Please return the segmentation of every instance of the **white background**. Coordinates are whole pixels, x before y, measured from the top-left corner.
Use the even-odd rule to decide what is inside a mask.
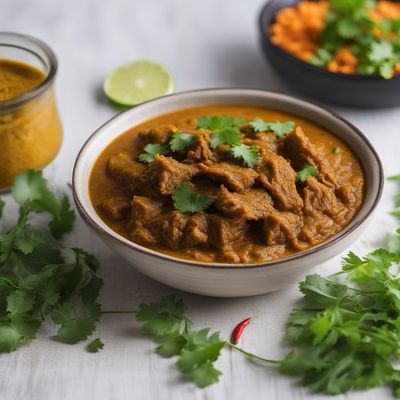
[[[105,75],[119,65],[137,59],[155,59],[168,65],[176,77],[178,91],[208,87],[237,86],[270,89],[291,92],[273,72],[264,60],[258,45],[257,17],[264,0],[66,0],[0,0],[0,29],[31,34],[46,41],[56,52],[60,65],[57,83],[57,95],[65,132],[63,147],[55,162],[45,171],[52,184],[65,188],[64,182],[70,181],[73,162],[83,142],[100,125],[117,112],[102,97],[101,86]],[[205,390],[199,390],[182,380],[172,361],[163,359],[153,353],[153,343],[143,335],[133,317],[129,315],[108,315],[103,318],[96,335],[100,335],[105,344],[104,350],[97,354],[87,354],[82,343],[71,347],[53,341],[54,327],[49,323],[41,332],[38,340],[9,355],[0,355],[0,399],[70,400],[178,399],[245,399],[286,400],[325,397],[311,395],[288,378],[280,376],[272,370],[251,364],[239,355],[225,350],[217,365],[223,374],[219,383]],[[292,307],[300,297],[295,286],[275,294],[243,299],[218,299],[182,294],[189,307],[189,314],[198,327],[212,327],[228,337],[236,322],[248,316],[256,317],[241,343],[246,349],[271,358],[281,358],[287,351],[282,341],[285,323]],[[106,281],[100,298],[104,309],[131,310],[140,303],[158,299],[161,294],[174,293],[173,289],[163,286],[140,275],[89,233],[82,221],[78,219],[75,231],[68,240],[95,253],[101,262],[101,275]],[[399,109],[370,111],[334,108],[365,132],[381,156],[387,175],[400,172],[399,124],[400,118]],[[381,204],[369,229],[351,249],[362,253],[382,244],[386,233],[395,227],[395,221],[388,215],[396,185],[387,183]],[[382,389],[340,396],[336,399],[365,399],[390,398],[390,390]],[[326,275],[340,269],[340,256],[316,269]],[[9,223],[17,210],[8,204],[7,221],[1,223],[3,228]]]

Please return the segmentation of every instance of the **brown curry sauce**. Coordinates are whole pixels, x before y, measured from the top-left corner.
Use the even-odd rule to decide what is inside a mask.
[[[291,115],[268,109],[244,106],[221,106],[217,105],[185,109],[159,116],[131,129],[119,137],[106,148],[95,163],[89,183],[91,200],[104,222],[121,235],[148,248],[176,257],[206,262],[241,263],[256,263],[284,257],[307,249],[325,241],[339,232],[354,218],[362,204],[365,187],[364,175],[360,163],[347,145],[330,133],[310,121]],[[243,141],[250,145],[257,145],[261,148],[262,164],[254,168],[256,172],[254,182],[244,187],[232,186],[225,176],[206,176],[213,165],[219,170],[226,170],[233,166],[247,175],[249,169],[235,160],[221,157],[219,148],[214,152],[218,160],[190,160],[182,158],[177,163],[168,156],[175,157],[174,152],[155,161],[161,166],[152,169],[163,172],[170,162],[178,168],[192,166],[203,169],[202,173],[186,180],[191,181],[195,187],[213,195],[216,203],[200,214],[183,214],[173,208],[170,192],[159,193],[157,187],[159,178],[152,173],[138,185],[135,178],[149,169],[151,165],[137,163],[137,158],[146,144],[168,142],[172,130],[195,133],[196,119],[203,115],[229,115],[243,118],[247,121],[259,118],[269,121],[295,121],[297,129],[279,139],[272,133],[255,133],[245,129]],[[316,177],[311,177],[302,185],[295,183],[296,172],[306,165],[316,165],[321,173]],[[336,154],[331,150],[340,146],[340,152]],[[198,157],[205,157],[202,151]]]

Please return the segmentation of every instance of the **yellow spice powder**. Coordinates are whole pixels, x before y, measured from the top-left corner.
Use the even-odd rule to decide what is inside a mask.
[[[15,178],[18,174],[30,168],[39,169],[48,164],[56,155],[60,147],[62,139],[62,130],[56,107],[54,95],[52,86],[26,103],[10,108],[2,107],[6,101],[31,91],[38,87],[46,77],[45,73],[32,65],[8,59],[0,59],[0,190],[12,185]]]

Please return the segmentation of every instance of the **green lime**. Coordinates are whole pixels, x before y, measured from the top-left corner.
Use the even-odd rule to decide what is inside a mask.
[[[134,62],[118,68],[106,77],[103,88],[105,93],[109,100],[119,106],[126,107],[133,106],[148,100],[168,94],[173,92],[175,86],[175,82],[173,77],[169,70],[164,66],[155,62],[142,60]]]

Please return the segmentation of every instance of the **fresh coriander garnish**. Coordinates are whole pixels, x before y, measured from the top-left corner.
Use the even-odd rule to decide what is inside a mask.
[[[319,172],[317,168],[313,166],[309,165],[306,165],[301,171],[297,172],[296,177],[296,181],[300,183],[305,183],[307,178],[310,177],[314,177],[318,176]]]
[[[240,134],[239,130],[236,128],[224,128],[224,129],[212,132],[210,139],[210,145],[212,149],[216,149],[219,146],[223,144],[228,144],[232,146],[236,146],[241,145],[241,141]]]
[[[55,239],[73,229],[74,213],[70,206],[68,196],[59,197],[49,190],[47,182],[40,171],[30,170],[17,177],[12,192],[14,200],[21,205],[18,221],[10,230],[0,235],[0,312],[1,316],[0,337],[0,352],[10,352],[16,350],[21,343],[25,343],[34,340],[43,322],[52,318],[55,323],[60,326],[57,335],[58,340],[68,343],[75,343],[86,338],[94,331],[96,323],[102,313],[100,307],[96,302],[103,281],[95,274],[97,262],[94,256],[79,248],[70,248]],[[49,213],[52,217],[51,221],[47,224],[33,228],[29,222],[30,213]],[[81,310],[77,314],[75,308]]]
[[[12,190],[12,194],[16,202],[22,206],[27,208],[30,212],[40,213],[47,212],[53,217],[49,225],[51,232],[56,238],[60,238],[63,234],[71,232],[75,218],[75,214],[71,208],[69,202],[68,198],[65,194],[59,202],[53,193],[47,188],[47,182],[43,177],[41,171],[30,170],[20,175],[15,179],[15,184]]]
[[[338,146],[336,146],[332,148],[332,153],[337,154],[339,154],[341,152],[341,148]]]
[[[64,343],[73,344],[86,339],[93,333],[97,322],[102,314],[100,305],[95,303],[91,304],[83,303],[83,313],[77,314],[74,310],[72,304],[64,304],[58,307],[54,312],[52,318],[53,322],[60,325],[57,335],[58,339]]]
[[[220,352],[227,342],[220,339],[219,332],[216,332],[210,335],[209,329],[204,329],[197,331],[192,328],[192,324],[185,314],[186,308],[182,300],[172,295],[163,297],[158,303],[141,304],[135,318],[141,322],[145,331],[155,337],[158,344],[156,352],[165,357],[178,356],[177,366],[184,375],[186,379],[195,383],[198,387],[203,388],[217,382],[221,373],[214,366],[215,361],[219,358]]]
[[[281,137],[290,132],[294,130],[295,124],[293,121],[279,122],[267,122],[260,118],[257,118],[250,122],[250,124],[254,130],[254,131],[259,132],[265,132],[272,131],[277,137]]]
[[[196,142],[196,136],[197,135],[180,132],[175,132],[170,142],[170,147],[173,152],[177,152],[185,150],[188,148],[191,148],[195,146]]]
[[[246,121],[242,118],[237,118],[227,115],[220,116],[202,116],[198,118],[197,127],[200,129],[205,129],[213,131],[210,138],[210,145],[212,149],[216,149],[220,145],[224,144],[235,145],[240,145],[241,143],[240,132],[237,126],[243,125]]]
[[[103,349],[104,345],[100,338],[96,338],[88,344],[87,348],[89,352],[94,353],[95,353]]]
[[[202,116],[198,118],[197,123],[197,129],[204,129],[214,131],[222,130],[228,128],[236,128],[244,124],[245,120],[242,118],[233,117],[228,115],[224,115],[220,116]]]
[[[241,158],[246,166],[251,168],[259,164],[261,160],[260,155],[259,149],[258,148],[254,146],[249,146],[244,144],[240,144],[242,145],[232,147],[229,152],[234,158],[239,159]]]
[[[155,158],[158,154],[163,155],[164,155],[168,154],[169,150],[169,146],[165,144],[147,144],[144,148],[144,153],[141,153],[138,158],[141,162],[151,163],[154,162]]]
[[[193,213],[201,212],[210,206],[214,202],[210,196],[197,193],[187,182],[183,182],[175,191],[172,196],[174,203],[174,207],[178,210],[184,213],[186,212]]]

